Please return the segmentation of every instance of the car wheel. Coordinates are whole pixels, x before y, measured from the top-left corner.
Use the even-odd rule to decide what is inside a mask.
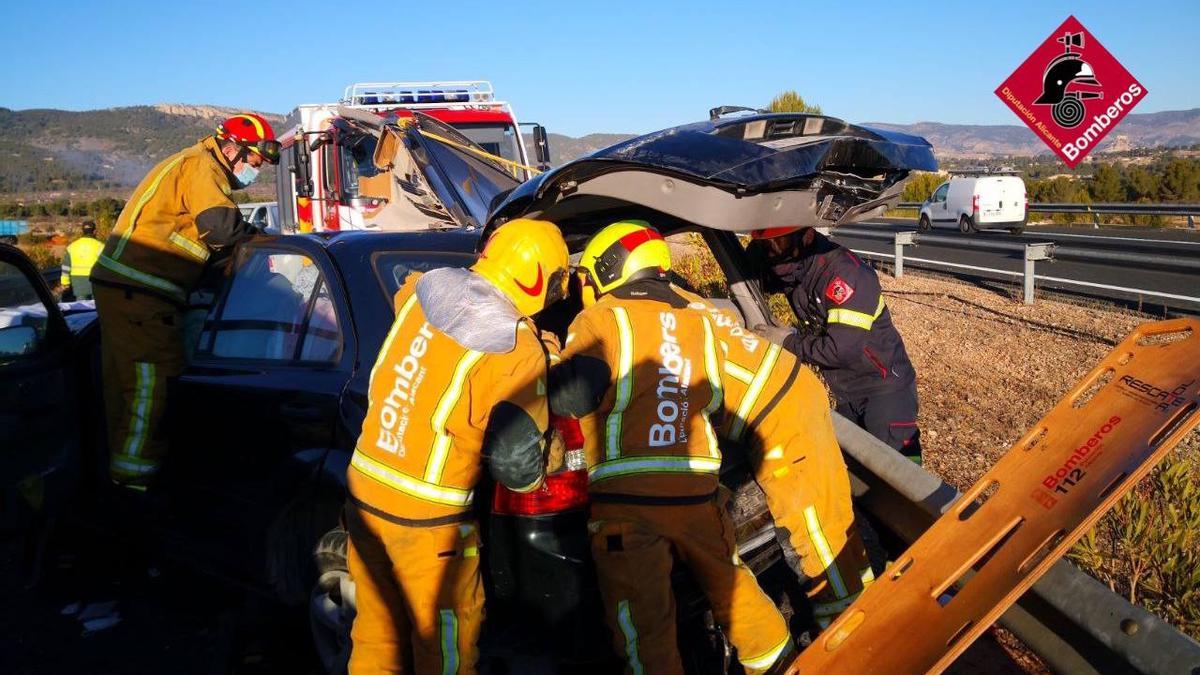
[[[302,605],[309,596],[313,584],[320,576],[314,558],[314,552],[318,543],[329,530],[337,525],[342,502],[327,495],[306,493],[293,498],[278,514],[267,535],[266,560],[266,577],[277,598],[286,604],[294,606]]]
[[[1024,226],[1015,227],[1009,228],[1010,232],[1015,235],[1019,235],[1024,232],[1025,228]]]
[[[931,228],[931,223],[927,215],[922,214],[919,219],[918,224],[918,230],[923,231],[929,231]]]
[[[313,552],[320,575],[311,592],[309,606],[310,627],[315,648],[324,670],[331,675],[342,675],[347,672],[351,648],[350,631],[356,611],[353,582],[349,576],[347,560],[347,532],[339,527],[326,533],[317,544]]]
[[[961,215],[959,221],[959,229],[961,233],[967,234],[976,231],[975,225],[967,215]]]

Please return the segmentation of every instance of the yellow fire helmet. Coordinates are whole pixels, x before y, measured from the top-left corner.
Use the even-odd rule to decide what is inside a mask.
[[[578,265],[582,278],[584,307],[589,306],[599,297],[631,281],[646,278],[656,278],[664,276],[671,268],[669,247],[659,232],[643,220],[626,220],[611,224],[593,236],[584,249]]]
[[[557,226],[551,222],[524,218],[512,220],[498,227],[488,240],[472,269],[490,282],[508,297],[523,315],[531,316],[566,296],[569,273],[569,256],[566,244]]]

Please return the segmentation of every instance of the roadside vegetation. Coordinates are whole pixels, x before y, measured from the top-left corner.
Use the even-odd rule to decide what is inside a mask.
[[[1082,204],[1107,203],[1200,203],[1200,159],[1172,158],[1144,165],[1109,163],[1095,163],[1090,174],[1060,175],[1039,178],[1040,173],[1028,167],[1020,171],[1026,185],[1028,198],[1031,203],[1061,203]],[[929,198],[933,191],[946,180],[946,174],[919,172],[905,185],[900,202],[921,202]],[[1150,226],[1164,226],[1169,219],[1159,216],[1118,216],[1106,215],[1103,222]],[[1087,214],[1053,214],[1048,218],[1053,222],[1063,224],[1092,222],[1092,216]],[[888,212],[891,217],[917,217],[914,209],[894,209]],[[947,170],[953,171],[958,163],[947,163]]]
[[[920,420],[926,468],[963,492],[970,487],[1086,373],[1134,328],[1151,317],[1097,303],[1085,306],[1044,299],[1029,307],[1020,303],[1018,286],[989,282],[977,284],[911,273],[899,281],[881,273],[886,300],[917,369],[921,403]],[[1200,433],[1195,432],[1091,530],[1069,554],[1071,560],[1119,594],[1153,612],[1195,638],[1200,638]],[[700,292],[716,298],[727,294],[725,281],[706,249],[687,236],[671,238],[676,272]],[[768,299],[776,317],[794,324],[794,317],[781,295]]]

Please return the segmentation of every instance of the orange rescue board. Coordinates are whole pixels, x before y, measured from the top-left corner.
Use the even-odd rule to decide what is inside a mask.
[[[1109,509],[1164,457],[1200,420],[1200,320],[1182,319],[1145,324],[1136,329],[1093,370],[861,595],[787,670],[802,673],[940,673],[1013,603]]]

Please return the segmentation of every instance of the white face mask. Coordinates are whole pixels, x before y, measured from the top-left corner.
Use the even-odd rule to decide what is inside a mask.
[[[244,163],[241,169],[235,173],[235,176],[243,188],[244,187],[248,186],[255,181],[259,173],[259,169],[247,163]]]

